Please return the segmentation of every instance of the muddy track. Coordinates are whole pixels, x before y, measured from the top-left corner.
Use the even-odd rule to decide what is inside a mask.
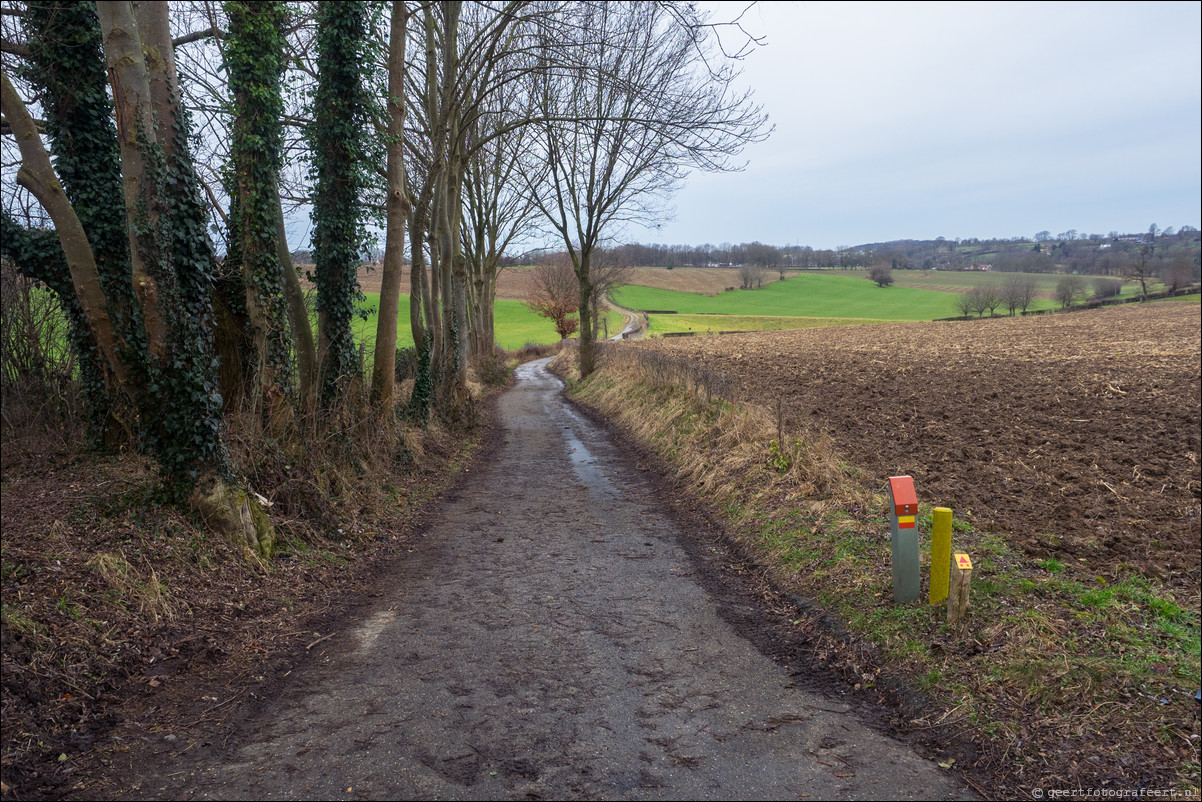
[[[846,697],[802,688],[807,683],[766,655],[730,625],[746,600],[717,586],[671,516],[658,501],[651,473],[638,470],[603,430],[569,407],[543,361],[519,367],[518,384],[498,402],[501,442],[492,458],[441,509],[412,552],[377,588],[375,603],[320,646],[222,746],[205,743],[176,754],[170,744],[129,783],[133,796],[196,799],[299,798],[585,799],[970,798],[972,794],[940,768],[859,721]]]

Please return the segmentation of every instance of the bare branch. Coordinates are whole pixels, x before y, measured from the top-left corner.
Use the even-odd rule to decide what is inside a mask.
[[[28,46],[10,41],[6,39],[0,39],[0,52],[16,56],[20,58],[32,59],[32,51]]]
[[[190,43],[211,38],[218,39],[222,39],[226,37],[226,33],[215,26],[202,30],[195,31],[172,39],[172,47],[177,48]]]

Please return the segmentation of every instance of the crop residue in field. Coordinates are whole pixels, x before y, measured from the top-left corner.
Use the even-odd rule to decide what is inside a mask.
[[[1066,315],[960,323],[899,324],[654,341],[636,345],[685,355],[732,375],[743,397],[767,404],[781,397],[787,418],[828,429],[841,450],[880,479],[893,474],[913,474],[922,501],[946,506],[1007,537],[1029,554],[1081,560],[1098,572],[1129,564],[1177,584],[1199,584],[1200,327],[1198,307],[1178,305],[1151,305]]]

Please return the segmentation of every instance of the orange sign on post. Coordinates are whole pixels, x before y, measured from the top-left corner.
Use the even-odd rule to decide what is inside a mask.
[[[891,494],[893,499],[894,507],[893,514],[898,519],[898,529],[915,529],[915,521],[918,508],[912,477],[908,476],[889,477]]]
[[[955,553],[950,588],[947,603],[947,619],[949,624],[957,621],[965,616],[969,603],[969,590],[972,571],[972,561],[967,553]]]

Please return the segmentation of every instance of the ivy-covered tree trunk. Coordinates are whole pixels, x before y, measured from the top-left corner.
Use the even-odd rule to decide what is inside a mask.
[[[314,119],[310,132],[316,178],[313,199],[313,239],[317,292],[320,400],[329,405],[343,394],[350,381],[360,374],[360,365],[350,326],[360,296],[356,274],[360,261],[362,207],[361,196],[365,185],[362,142],[367,114],[363,75],[368,14],[364,1],[319,3],[317,18],[318,87],[314,98]]]
[[[254,497],[235,485],[220,432],[221,398],[216,385],[212,322],[213,257],[206,233],[206,216],[188,146],[187,118],[178,104],[173,56],[164,3],[105,2],[98,7],[105,52],[115,101],[132,269],[148,343],[147,384],[141,399],[145,439],[160,461],[167,486],[179,497],[184,497],[210,526],[261,555],[271,554],[274,531]]]
[[[279,87],[284,70],[284,39],[281,33],[286,17],[283,5],[277,2],[226,2],[231,27],[224,52],[231,91],[235,105],[231,144],[238,219],[236,225],[252,354],[248,361],[257,404],[274,427],[282,426],[292,415],[291,399],[294,393],[285,278],[279,255],[277,218],[279,209],[277,178],[281,162],[281,121],[284,107]]]
[[[409,416],[423,425],[428,421],[433,395],[433,355],[435,346],[437,310],[425,259],[423,244],[426,238],[428,211],[430,205],[429,182],[427,181],[411,213],[409,229],[411,250],[410,287],[410,324],[418,359],[417,373],[409,402]]]

